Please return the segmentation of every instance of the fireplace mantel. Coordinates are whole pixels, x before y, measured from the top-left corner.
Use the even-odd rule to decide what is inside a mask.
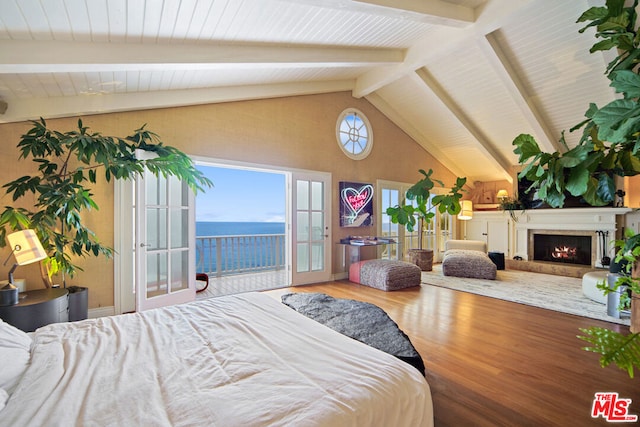
[[[574,232],[583,231],[595,235],[596,231],[608,232],[610,242],[621,237],[617,232],[622,229],[625,214],[633,210],[629,208],[614,208],[610,207],[600,208],[595,207],[591,208],[572,208],[527,210],[519,214],[515,227],[515,255],[521,257],[525,260],[534,259],[528,255],[530,236],[532,232],[549,231],[569,231]],[[595,239],[594,248],[599,255],[602,250],[599,239]],[[607,250],[610,257],[614,257],[614,248],[609,244]],[[596,261],[592,267],[600,267]]]

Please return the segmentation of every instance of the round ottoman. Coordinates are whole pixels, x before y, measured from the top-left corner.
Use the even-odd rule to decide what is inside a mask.
[[[604,292],[596,287],[599,282],[603,282],[607,283],[607,277],[608,271],[603,270],[601,271],[594,271],[584,274],[582,280],[582,284],[583,294],[590,299],[596,302],[603,304],[607,304],[607,296],[602,293]]]

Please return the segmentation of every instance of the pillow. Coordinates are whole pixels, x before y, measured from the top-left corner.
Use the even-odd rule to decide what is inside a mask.
[[[10,394],[21,378],[29,363],[30,357],[30,351],[32,340],[28,334],[1,320],[0,321],[0,358],[3,366],[0,372],[0,389],[4,389]]]

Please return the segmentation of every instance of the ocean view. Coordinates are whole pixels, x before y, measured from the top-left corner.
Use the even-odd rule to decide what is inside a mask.
[[[270,270],[283,267],[285,256],[285,245],[283,237],[274,235],[283,235],[285,231],[285,223],[277,222],[196,222],[196,271],[211,274],[228,274],[255,271]],[[216,238],[216,236],[255,236],[253,237],[234,237]]]
[[[196,222],[196,237],[228,235],[243,235],[266,234],[284,234],[285,230],[285,223],[281,222]]]

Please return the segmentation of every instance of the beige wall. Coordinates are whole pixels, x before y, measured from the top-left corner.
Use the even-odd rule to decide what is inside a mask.
[[[165,144],[172,145],[191,155],[332,173],[333,229],[332,242],[350,234],[375,235],[375,228],[343,229],[339,227],[338,202],[338,182],[343,181],[374,182],[379,179],[414,183],[419,177],[418,168],[433,168],[435,177],[451,186],[455,177],[428,153],[365,100],[353,98],[349,93],[337,93],[132,112],[116,113],[83,117],[84,125],[105,135],[125,136],[146,123],[148,129],[160,135]],[[335,139],[335,124],[340,112],[349,107],[358,108],[366,114],[373,128],[374,140],[373,150],[367,159],[360,161],[351,160],[342,153]],[[89,308],[113,306],[113,262],[104,258],[88,258],[80,263],[85,271],[78,274],[70,283],[89,287]],[[4,147],[0,156],[1,184],[27,173],[27,163],[16,161],[19,153],[15,147],[23,133],[30,127],[29,123],[0,124],[0,139]],[[113,185],[101,184],[94,192],[100,211],[92,212],[86,219],[104,244],[113,245]],[[36,266],[24,266],[17,270],[16,277],[27,277],[29,289],[41,288]],[[49,127],[66,132],[76,126],[77,118],[48,120]],[[13,204],[5,194],[1,199],[2,206]],[[0,267],[0,274],[6,275],[8,268]],[[5,249],[1,254],[6,257],[9,252]]]

